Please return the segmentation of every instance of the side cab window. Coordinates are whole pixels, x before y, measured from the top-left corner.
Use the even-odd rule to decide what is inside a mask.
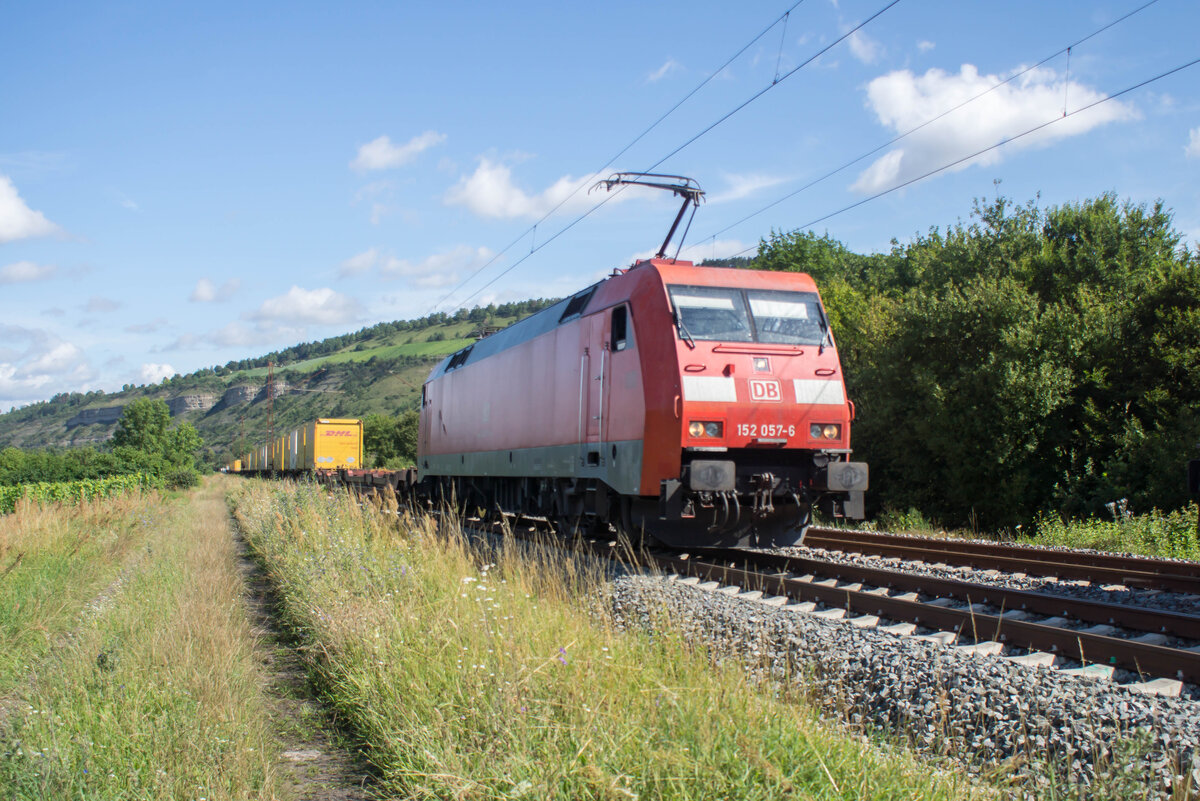
[[[610,333],[611,351],[616,352],[622,351],[630,346],[632,340],[629,336],[628,315],[628,307],[623,304],[614,308],[612,313]]]

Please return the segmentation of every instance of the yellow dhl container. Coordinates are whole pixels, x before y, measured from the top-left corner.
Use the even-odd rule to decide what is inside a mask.
[[[239,459],[234,459],[232,463],[230,470],[235,473],[240,473],[242,469],[242,461]]]
[[[314,470],[363,467],[363,425],[360,419],[319,419],[302,427],[298,443],[299,469]]]

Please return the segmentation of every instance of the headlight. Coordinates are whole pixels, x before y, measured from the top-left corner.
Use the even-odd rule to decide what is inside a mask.
[[[696,438],[719,438],[723,436],[723,423],[719,422],[693,421],[689,423],[688,432],[691,437]]]
[[[703,423],[699,422],[691,422],[689,426],[689,435],[693,437],[700,437],[704,436],[705,427]]]
[[[822,434],[823,433],[824,438],[829,439],[836,439],[840,438],[840,425],[829,424],[824,426]]]
[[[820,439],[822,435],[822,426],[819,424],[812,424],[810,427],[810,438],[815,439]]]
[[[838,424],[823,424],[815,423],[810,425],[810,439],[830,439],[828,440],[840,439],[841,433],[841,426]]]

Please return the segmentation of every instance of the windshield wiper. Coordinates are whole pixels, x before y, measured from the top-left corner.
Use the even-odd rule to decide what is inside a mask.
[[[819,308],[822,327],[822,335],[818,350],[818,355],[822,355],[828,341],[832,346],[831,329],[828,318],[823,308]]]
[[[696,348],[694,340],[683,321],[682,316],[676,308],[673,313],[675,322],[680,336],[686,343],[691,350]]]

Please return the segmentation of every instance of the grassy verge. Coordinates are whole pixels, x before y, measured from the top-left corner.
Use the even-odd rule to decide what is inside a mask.
[[[888,511],[866,525],[870,529],[908,535],[944,538],[1011,540],[1022,544],[1091,549],[1121,553],[1131,553],[1152,557],[1200,560],[1200,534],[1197,527],[1198,506],[1194,504],[1168,513],[1153,510],[1147,514],[1120,516],[1109,519],[1064,520],[1054,515],[1039,515],[1028,532],[1018,525],[1017,530],[998,533],[979,532],[968,529],[945,529],[925,518],[916,509],[905,512]]]
[[[220,487],[215,480],[194,496],[178,500],[146,532],[145,554],[105,611],[73,636],[69,645],[41,666],[32,685],[22,690],[0,733],[0,786],[10,799],[242,799],[274,797],[271,763],[275,748],[254,654],[254,639],[245,612],[242,589]]]
[[[1155,510],[1150,513],[1111,520],[1091,520],[1066,522],[1054,517],[1040,518],[1036,521],[1035,535],[1027,541],[1031,544],[1054,545],[1069,547],[1133,553],[1156,557],[1200,560],[1200,534],[1197,530],[1197,505],[1193,504],[1186,508],[1165,514]]]
[[[434,521],[380,515],[310,487],[246,485],[234,494],[235,516],[278,588],[287,622],[306,645],[311,669],[324,695],[354,731],[380,775],[383,792],[406,798],[742,798],[951,798],[964,792],[952,779],[936,778],[904,753],[884,753],[823,725],[801,699],[807,687],[799,680],[779,688],[751,687],[742,671],[713,664],[703,652],[673,635],[620,634],[581,601],[580,589],[598,591],[596,577],[572,574],[509,547],[484,566],[454,536],[439,536]]]
[[[10,689],[65,633],[77,625],[82,608],[112,582],[146,539],[147,533],[161,513],[157,497],[136,495],[82,503],[76,506],[45,506],[22,500],[15,514],[0,516],[0,695]]]

